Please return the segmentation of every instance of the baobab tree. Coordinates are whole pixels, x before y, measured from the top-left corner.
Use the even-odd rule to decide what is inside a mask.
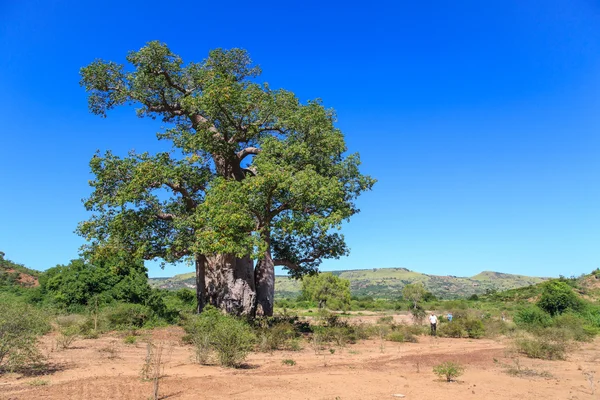
[[[347,154],[343,134],[335,125],[335,113],[317,100],[302,104],[292,92],[256,82],[261,72],[242,49],[213,50],[203,62],[186,64],[164,44],[151,42],[138,51],[128,53],[126,65],[98,60],[81,69],[81,84],[87,90],[90,111],[103,117],[116,106],[135,105],[138,117],[160,118],[167,127],[156,136],[171,143],[174,150],[157,154],[133,153],[122,158],[109,152],[94,155],[90,163],[95,179],[90,182],[93,191],[85,204],[93,217],[81,223],[78,230],[89,241],[88,250],[93,253],[127,251],[134,257],[171,261],[193,259],[196,269],[198,312],[208,302],[231,313],[241,315],[273,315],[274,267],[281,264],[294,278],[315,272],[324,258],[340,258],[348,253],[343,236],[332,232],[358,211],[354,202],[361,193],[372,188],[375,180],[359,172],[360,161],[357,154]]]

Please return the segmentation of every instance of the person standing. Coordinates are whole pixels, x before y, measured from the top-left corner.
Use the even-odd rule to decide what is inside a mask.
[[[448,322],[452,322],[453,316],[453,315],[450,311],[447,315]]]
[[[432,336],[436,336],[437,320],[437,318],[432,312],[429,318],[429,319],[431,327],[431,334]]]

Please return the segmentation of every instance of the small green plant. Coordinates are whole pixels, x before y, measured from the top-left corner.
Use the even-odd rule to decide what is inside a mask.
[[[302,341],[298,338],[293,338],[288,344],[288,350],[293,351],[301,351],[303,348],[301,342]]]
[[[66,327],[61,328],[56,338],[56,345],[57,349],[68,349],[77,338],[79,336],[80,330],[79,326],[75,325],[70,325]]]
[[[296,365],[296,361],[295,361],[292,359],[284,359],[283,361],[282,359],[282,364],[290,366],[292,366]]]
[[[445,378],[448,383],[454,380],[459,376],[463,374],[464,370],[464,367],[457,363],[449,361],[447,361],[438,365],[433,368],[433,372],[441,378]]]
[[[0,302],[0,374],[6,371],[14,371],[39,365],[43,358],[37,347],[38,336],[47,332],[50,330],[50,326],[44,315],[32,307],[20,304],[10,304]]]
[[[27,383],[28,385],[33,386],[45,386],[49,384],[50,383],[48,380],[36,379],[35,379],[28,382]]]
[[[124,338],[124,343],[130,345],[136,344],[137,340],[137,337],[132,335],[129,335]]]

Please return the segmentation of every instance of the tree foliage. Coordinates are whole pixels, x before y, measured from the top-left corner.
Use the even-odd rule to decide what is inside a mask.
[[[427,292],[422,283],[415,283],[413,284],[408,284],[404,287],[402,292],[403,298],[413,303],[413,309],[418,309],[418,303],[423,299]]]
[[[144,303],[150,297],[150,288],[148,284],[148,278],[143,264],[139,263],[128,268],[112,264],[108,260],[103,262],[97,261],[95,263],[87,262],[83,259],[72,260],[68,265],[61,265],[48,269],[40,278],[41,289],[45,292],[53,303],[63,308],[73,310],[89,305],[90,301],[95,298],[102,303],[117,301],[132,303]]]
[[[351,299],[350,288],[350,284],[349,280],[343,279],[330,273],[321,273],[319,274],[305,276],[302,281],[302,292],[301,297],[306,300],[318,302],[320,308],[327,307],[328,304],[334,308],[348,308]]]

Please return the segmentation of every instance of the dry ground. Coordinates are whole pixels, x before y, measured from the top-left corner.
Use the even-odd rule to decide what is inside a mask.
[[[358,399],[362,400],[399,398],[427,400],[492,399],[600,399],[600,356],[599,341],[583,345],[571,353],[567,361],[547,361],[519,358],[520,366],[535,371],[538,375],[516,377],[506,373],[506,365],[514,365],[506,340],[476,340],[421,337],[419,344],[385,342],[382,350],[379,340],[370,340],[317,355],[307,342],[300,352],[280,351],[272,353],[251,353],[245,369],[228,369],[215,366],[202,366],[192,362],[192,347],[181,344],[182,331],[176,327],[149,331],[133,345],[125,344],[121,335],[106,335],[96,339],[75,341],[70,349],[53,352],[54,336],[44,337],[42,347],[57,370],[44,376],[30,377],[11,375],[0,377],[0,400],[33,399],[150,399],[152,394],[152,383],[140,380],[140,373],[146,353],[145,339],[168,342],[164,377],[160,385],[161,398],[177,400],[192,399]],[[457,361],[467,368],[457,382],[445,383],[432,374],[432,366],[448,360]],[[596,395],[592,393],[583,371],[596,370]],[[285,359],[293,359],[297,364],[291,367],[281,363]]]

